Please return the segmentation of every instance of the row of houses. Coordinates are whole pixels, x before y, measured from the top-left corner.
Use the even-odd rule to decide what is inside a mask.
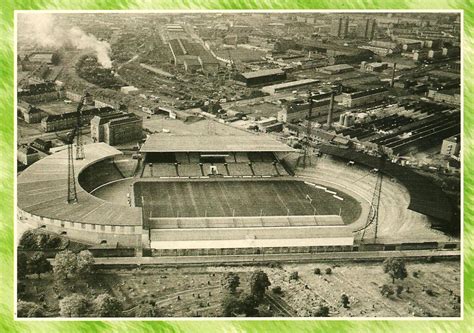
[[[41,119],[41,127],[43,131],[48,132],[58,131],[67,129],[71,129],[75,127],[77,123],[77,112],[69,112],[65,113],[56,115],[49,115]],[[116,111],[111,107],[105,107],[99,108],[94,107],[82,110],[82,116],[81,121],[82,125],[88,125],[93,117],[97,115],[103,115],[111,113]]]

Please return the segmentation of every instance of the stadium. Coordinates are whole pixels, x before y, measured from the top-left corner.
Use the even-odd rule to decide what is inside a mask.
[[[394,165],[383,170],[391,179],[384,182],[381,190],[377,239],[366,241],[375,226],[367,224],[369,214],[373,214],[373,194],[377,176],[372,170],[379,164],[377,158],[331,146],[322,149],[323,156],[315,160],[312,167],[295,173],[286,157],[296,154],[293,149],[267,136],[259,135],[225,136],[155,135],[149,137],[141,147],[139,158],[133,158],[104,143],[85,144],[85,158],[74,162],[78,200],[74,204],[67,203],[67,150],[60,151],[37,162],[21,173],[17,180],[17,202],[19,219],[34,227],[44,228],[97,248],[110,249],[128,249],[130,254],[138,256],[259,254],[298,253],[337,251],[357,251],[361,248],[387,250],[420,246],[424,248],[451,248],[460,246],[442,233],[431,228],[434,221],[451,222],[452,210],[442,191]],[[367,232],[365,241],[359,236]],[[419,191],[420,186],[430,191]]]

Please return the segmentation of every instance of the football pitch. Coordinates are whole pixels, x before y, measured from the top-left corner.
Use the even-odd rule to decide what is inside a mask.
[[[341,215],[344,223],[348,224],[356,220],[361,212],[361,204],[346,194],[327,188],[335,193],[344,200],[335,199],[332,194],[306,184],[302,181],[286,180],[270,180],[244,181],[224,180],[220,181],[141,181],[134,183],[134,198],[136,206],[141,206],[144,201],[144,217],[205,217],[234,216],[275,216],[298,215]]]

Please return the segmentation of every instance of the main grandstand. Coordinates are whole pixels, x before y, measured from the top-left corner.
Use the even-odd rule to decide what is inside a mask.
[[[266,136],[192,136],[156,135],[150,137],[140,149],[144,161],[140,175],[133,185],[133,203],[143,209],[144,228],[149,230],[150,247],[160,254],[170,253],[174,250],[193,249],[194,253],[208,253],[222,248],[235,254],[262,248],[276,252],[285,247],[332,246],[351,246],[353,241],[351,232],[343,222],[355,220],[361,212],[357,202],[347,195],[334,192],[327,188],[316,188],[292,177],[293,171],[285,162],[284,156],[294,150]]]

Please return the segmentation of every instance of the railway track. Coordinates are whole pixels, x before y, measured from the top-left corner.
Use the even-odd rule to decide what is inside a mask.
[[[279,311],[284,314],[288,317],[294,317],[296,316],[296,312],[288,305],[280,300],[275,296],[271,295],[270,293],[266,293],[265,295],[265,299],[273,306]]]

